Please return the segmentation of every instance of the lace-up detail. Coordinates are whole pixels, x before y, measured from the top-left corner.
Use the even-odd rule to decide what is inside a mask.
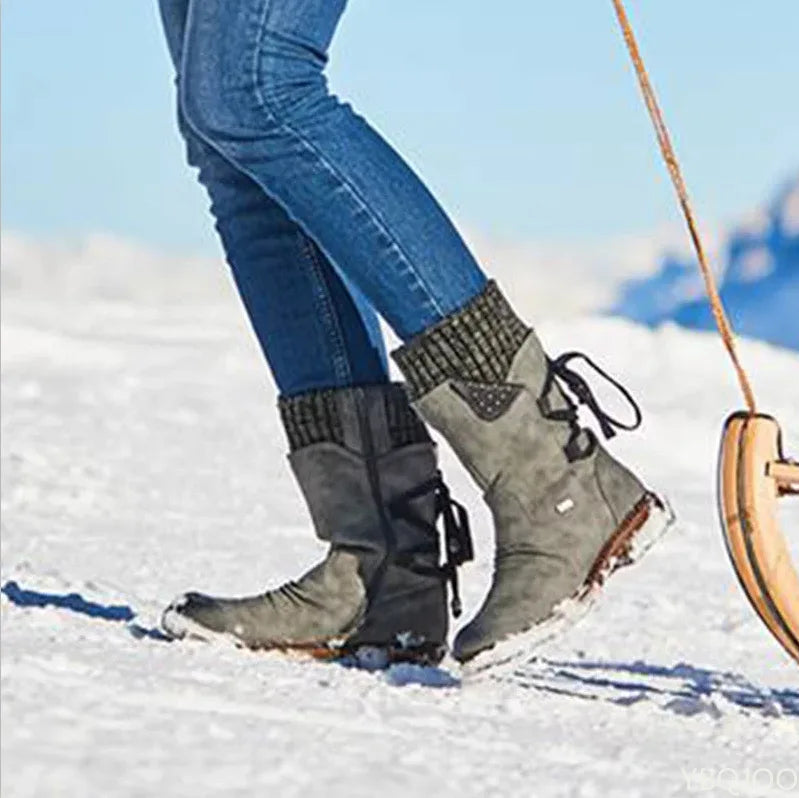
[[[468,514],[464,506],[453,499],[440,471],[433,478],[396,498],[389,505],[389,511],[393,517],[401,519],[434,536],[439,534],[436,525],[439,519],[443,519],[444,546],[446,557],[445,562],[438,567],[437,571],[442,577],[450,582],[452,593],[451,607],[454,617],[459,617],[462,611],[457,568],[466,562],[472,560],[474,555]],[[417,514],[411,502],[434,492],[435,502],[435,517],[432,525]]]
[[[548,359],[547,376],[538,403],[541,414],[547,419],[567,422],[572,430],[564,451],[570,462],[591,456],[596,447],[596,439],[592,432],[580,426],[578,404],[585,405],[594,415],[605,438],[609,439],[615,436],[618,430],[632,431],[638,428],[642,421],[641,410],[627,389],[603,370],[589,357],[583,353],[571,351],[563,354],[554,360]],[[627,424],[611,416],[602,409],[587,382],[579,373],[570,368],[568,364],[575,359],[581,359],[616,389],[624,398],[632,409],[634,414],[633,422]],[[557,391],[561,383],[577,398],[577,405],[562,391]],[[553,390],[565,405],[558,408],[552,400]]]

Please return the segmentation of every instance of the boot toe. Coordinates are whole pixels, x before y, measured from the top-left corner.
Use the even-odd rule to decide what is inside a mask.
[[[453,655],[459,662],[464,663],[493,648],[498,644],[526,631],[534,624],[530,614],[508,613],[491,613],[489,614],[480,614],[457,634],[453,644]]]
[[[459,662],[464,663],[481,653],[493,647],[497,641],[492,639],[477,624],[471,623],[459,631],[453,642],[452,649],[452,654]]]
[[[220,610],[217,600],[210,596],[195,592],[189,592],[181,595],[171,602],[162,615],[161,625],[169,635],[176,638],[193,637],[204,637],[203,630],[213,633],[221,633],[225,631],[223,615]]]

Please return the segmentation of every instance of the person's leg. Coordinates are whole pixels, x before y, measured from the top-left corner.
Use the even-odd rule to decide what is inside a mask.
[[[199,170],[199,178],[211,197],[211,209],[239,292],[282,397],[295,396],[310,391],[389,382],[385,348],[377,315],[355,290],[348,287],[313,241],[251,180],[231,167],[223,158],[186,129],[187,160]]]
[[[439,545],[435,522],[447,499],[437,467],[435,448],[402,387],[388,382],[384,350],[376,313],[336,271],[311,240],[261,188],[188,127],[179,114],[190,162],[196,166],[212,200],[212,211],[238,287],[281,392],[279,407],[290,450],[289,462],[306,499],[318,538],[331,544],[326,558],[301,578],[263,594],[242,599],[219,599],[192,592],[183,596],[164,611],[163,627],[174,636],[223,634],[249,646],[318,648],[328,656],[331,641],[350,651],[362,645],[385,647],[394,655],[425,661],[442,657],[448,627],[445,574],[439,567]],[[177,66],[182,52],[188,0],[160,0],[169,49]]]
[[[580,353],[572,352],[553,359],[547,355],[537,334],[518,315],[493,281],[465,307],[392,353],[406,379],[413,403],[422,418],[445,437],[482,490],[492,514],[496,535],[495,572],[490,591],[476,616],[458,633],[453,646],[455,657],[477,669],[525,655],[537,644],[552,637],[560,627],[581,616],[601,585],[619,567],[636,561],[667,527],[671,519],[662,502],[629,470],[609,454],[592,430],[581,425],[577,403],[592,411],[604,436],[610,439],[619,429],[636,429],[642,417],[628,392]],[[571,365],[582,361],[611,382],[630,403],[633,411],[630,421],[620,422],[602,411],[585,379]]]
[[[189,164],[199,169],[199,179],[209,194],[212,212],[232,273],[256,334],[282,396],[293,396],[313,390],[384,383],[388,381],[385,349],[376,313],[355,288],[349,287],[312,240],[288,216],[285,211],[256,184],[192,131],[178,108],[179,129],[185,140]],[[161,0],[161,12],[169,50],[179,75],[190,0]]]
[[[363,119],[329,92],[323,71],[330,43],[346,0],[198,0],[191,3],[182,69],[181,105],[192,128],[276,199],[362,292],[402,339],[407,339],[462,307],[485,286],[486,278],[444,212],[412,170]]]

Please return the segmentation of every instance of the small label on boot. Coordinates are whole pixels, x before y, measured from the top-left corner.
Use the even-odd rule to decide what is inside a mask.
[[[565,498],[556,505],[556,511],[560,514],[564,514],[574,508],[574,501],[570,498]]]

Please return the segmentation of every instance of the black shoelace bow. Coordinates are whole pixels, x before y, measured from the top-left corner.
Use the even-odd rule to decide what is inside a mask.
[[[434,536],[439,534],[436,524],[439,518],[443,518],[444,543],[446,560],[435,572],[450,582],[452,593],[451,609],[455,618],[459,617],[462,612],[457,568],[464,563],[473,559],[473,547],[468,515],[465,507],[453,499],[440,471],[437,471],[434,477],[393,500],[388,507],[394,518],[399,518]],[[432,524],[419,516],[412,506],[412,501],[434,493],[434,520]]]
[[[551,391],[558,380],[577,398],[578,403],[586,406],[596,418],[602,432],[606,439],[614,437],[618,430],[632,431],[638,428],[643,420],[641,410],[627,389],[603,370],[589,356],[579,352],[568,352],[548,361],[548,374],[538,403],[541,411],[545,418],[554,420],[567,421],[571,426],[572,432],[564,450],[569,460],[583,459],[593,453],[596,445],[596,438],[588,430],[588,445],[581,449],[580,440],[583,431],[578,422],[578,407],[565,396],[567,407],[560,409],[553,409],[550,400]],[[634,417],[632,423],[626,424],[605,412],[601,407],[585,379],[577,372],[568,367],[568,363],[576,359],[581,359],[609,383],[615,387],[633,409]]]

